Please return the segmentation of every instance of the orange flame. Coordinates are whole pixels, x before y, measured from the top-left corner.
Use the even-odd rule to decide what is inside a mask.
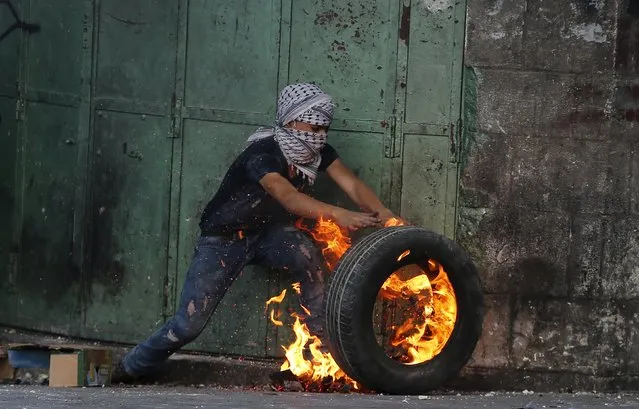
[[[404,258],[410,254],[410,250],[407,250],[401,254],[397,259],[397,261],[401,261]]]
[[[301,294],[301,283],[299,282],[295,282],[297,283],[293,283],[292,286],[293,290],[299,295]]]
[[[399,301],[404,300],[411,302],[410,315],[401,325],[392,327],[393,332],[389,340],[392,349],[388,354],[406,364],[415,364],[429,360],[442,350],[451,334],[456,320],[457,306],[452,286],[442,266],[433,260],[428,260],[429,273],[437,278],[430,280],[421,268],[417,268],[417,274],[409,279],[403,278],[402,269],[394,273],[386,280],[380,291],[380,298]],[[282,371],[289,370],[307,385],[329,378],[360,389],[358,383],[347,376],[339,367],[329,352],[322,352],[322,343],[318,338],[310,333],[302,317],[296,313],[290,314],[295,320],[292,327],[296,340],[287,347],[283,346],[286,358],[281,367]],[[351,240],[338,225],[328,220],[320,219],[312,230],[307,229],[299,220],[296,226],[300,229],[309,232],[317,243],[321,245],[328,267],[332,270],[341,257],[351,245]],[[385,227],[402,226],[404,221],[398,218],[392,218],[385,223]],[[267,304],[274,299],[281,303],[285,295],[285,290],[277,297],[273,297]],[[408,249],[398,257],[398,261],[410,254]],[[300,283],[293,283],[293,288],[299,295]],[[310,316],[310,311],[302,305],[304,312]],[[310,353],[310,357],[304,355],[307,349]]]
[[[431,281],[423,270],[419,269],[419,275],[407,280],[403,280],[398,277],[398,272],[391,275],[382,286],[380,293],[384,299],[396,300],[401,299],[410,301],[412,311],[417,305],[417,313],[413,313],[403,324],[396,328],[390,339],[390,344],[395,348],[395,352],[400,352],[399,360],[406,364],[418,364],[431,359],[443,349],[454,328],[457,312],[457,305],[453,289],[446,273],[441,265],[429,259],[429,267],[436,266],[438,275]]]
[[[322,253],[330,270],[333,270],[337,262],[351,245],[351,240],[345,231],[332,221],[320,218],[313,230],[307,229],[302,223],[301,218],[295,225],[301,230],[309,232],[315,241],[323,245]]]
[[[272,303],[280,303],[284,300],[286,293],[286,289],[285,289],[277,296],[275,296],[271,298],[266,302],[266,306],[267,306]]]
[[[404,226],[405,224],[406,223],[402,220],[394,217],[389,219],[385,222],[384,227],[387,227]]]
[[[277,326],[283,326],[283,322],[275,318],[274,313],[276,312],[273,310],[271,310],[270,317],[272,323]]]

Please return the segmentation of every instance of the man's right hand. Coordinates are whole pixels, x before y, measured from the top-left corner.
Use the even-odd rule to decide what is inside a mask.
[[[357,230],[361,228],[372,227],[378,226],[383,222],[375,213],[367,213],[355,212],[340,208],[334,213],[335,222],[341,227],[353,230]]]

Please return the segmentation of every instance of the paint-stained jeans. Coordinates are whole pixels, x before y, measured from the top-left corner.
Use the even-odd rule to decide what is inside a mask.
[[[137,345],[123,360],[123,367],[130,375],[137,376],[146,374],[164,362],[172,354],[196,338],[202,331],[226,292],[246,264],[256,264],[292,272],[295,280],[301,283],[300,301],[313,314],[305,319],[310,331],[321,338],[323,337],[323,307],[325,285],[324,278],[325,270],[322,255],[309,238],[293,226],[277,225],[256,235],[234,240],[222,237],[199,237],[191,264],[188,271],[182,291],[178,310],[164,325],[143,342]]]

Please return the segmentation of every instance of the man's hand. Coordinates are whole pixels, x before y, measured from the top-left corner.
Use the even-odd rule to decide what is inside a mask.
[[[382,221],[379,217],[374,214],[368,213],[353,212],[339,207],[334,213],[335,222],[341,227],[351,230],[357,230],[361,228],[379,226]]]
[[[393,214],[393,212],[386,208],[384,208],[384,209],[378,212],[378,216],[381,221],[381,225],[384,226],[390,219],[395,218],[399,219],[398,217]]]

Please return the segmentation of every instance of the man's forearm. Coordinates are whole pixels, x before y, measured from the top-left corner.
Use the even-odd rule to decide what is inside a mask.
[[[379,199],[372,189],[370,188],[364,183],[360,181],[357,184],[354,190],[354,195],[350,198],[362,208],[367,211],[375,213],[376,212],[381,212],[387,210],[387,209]]]
[[[295,215],[306,218],[317,219],[321,217],[334,219],[339,208],[315,199],[305,194],[299,192],[287,198],[282,204],[286,209],[286,210]]]

